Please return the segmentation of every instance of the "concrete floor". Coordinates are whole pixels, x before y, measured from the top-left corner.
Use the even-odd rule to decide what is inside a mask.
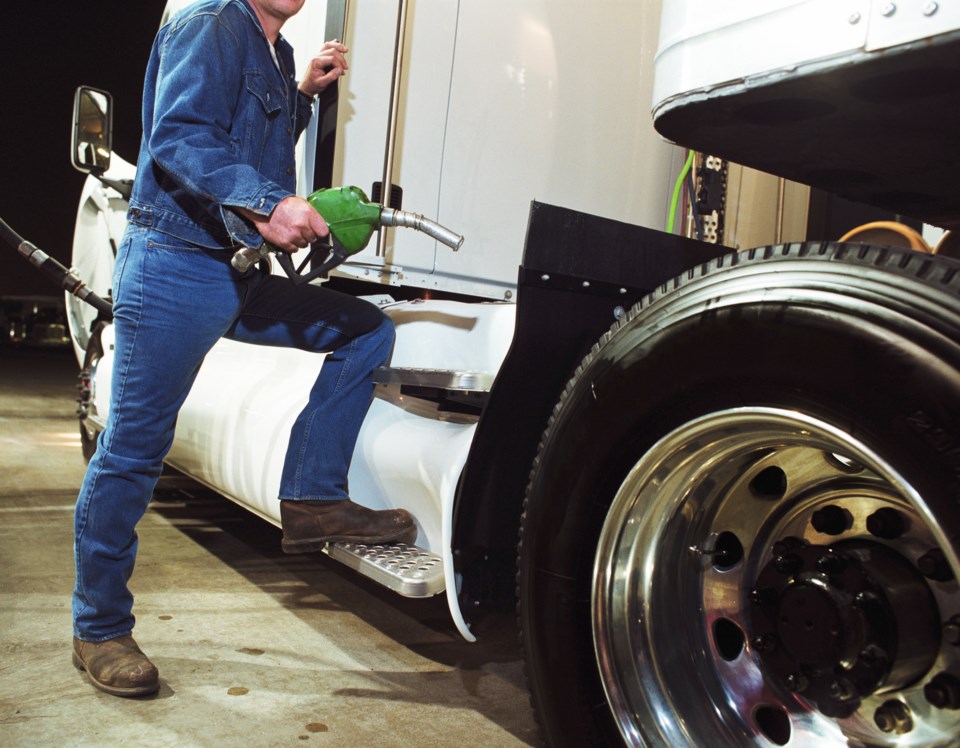
[[[93,689],[70,663],[73,505],[84,470],[73,408],[76,365],[71,351],[0,350],[0,728],[1,746],[404,746],[526,746],[538,742],[523,677],[512,613],[492,614],[474,625],[480,642],[465,643],[450,623],[443,596],[424,601],[404,600],[321,555],[285,556],[279,548],[279,530],[182,477],[165,476],[139,529],[141,551],[131,586],[136,597],[137,640],[159,668],[163,685],[157,697],[137,700],[112,697]]]

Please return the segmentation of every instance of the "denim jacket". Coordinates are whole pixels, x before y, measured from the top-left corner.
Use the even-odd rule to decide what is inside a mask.
[[[279,69],[272,56],[266,36],[247,0],[201,0],[179,14],[158,31],[147,68],[143,100],[143,135],[128,217],[132,223],[148,226],[191,243],[212,248],[243,246],[258,247],[264,242],[252,223],[230,208],[242,207],[267,217],[279,201],[296,192],[295,142],[311,117],[313,100],[297,91],[292,47],[281,36],[275,45]]]

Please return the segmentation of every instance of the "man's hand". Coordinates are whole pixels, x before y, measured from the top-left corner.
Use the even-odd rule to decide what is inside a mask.
[[[289,196],[278,203],[268,218],[244,209],[239,210],[252,221],[263,238],[278,249],[291,253],[308,246],[320,238],[329,235],[329,230],[327,224],[317,211],[305,199],[295,196]]]
[[[310,97],[320,93],[344,74],[349,68],[344,55],[349,51],[346,46],[336,40],[332,40],[325,43],[320,51],[310,62],[299,85],[299,90]]]

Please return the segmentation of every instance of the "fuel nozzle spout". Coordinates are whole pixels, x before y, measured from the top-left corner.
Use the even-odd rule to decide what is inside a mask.
[[[424,233],[455,251],[459,250],[464,241],[464,237],[432,220],[424,217],[423,215],[390,208],[381,209],[380,224],[385,227],[401,227],[412,228]]]

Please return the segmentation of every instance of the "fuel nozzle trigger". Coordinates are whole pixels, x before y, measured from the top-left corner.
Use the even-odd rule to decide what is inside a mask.
[[[276,258],[281,267],[292,282],[297,286],[325,276],[333,269],[349,258],[351,254],[331,232],[328,237],[329,242],[317,242],[311,245],[309,252],[299,265],[295,267],[291,255],[285,252],[276,251]],[[314,259],[322,250],[327,253],[322,263],[304,273],[304,269],[309,267]]]

